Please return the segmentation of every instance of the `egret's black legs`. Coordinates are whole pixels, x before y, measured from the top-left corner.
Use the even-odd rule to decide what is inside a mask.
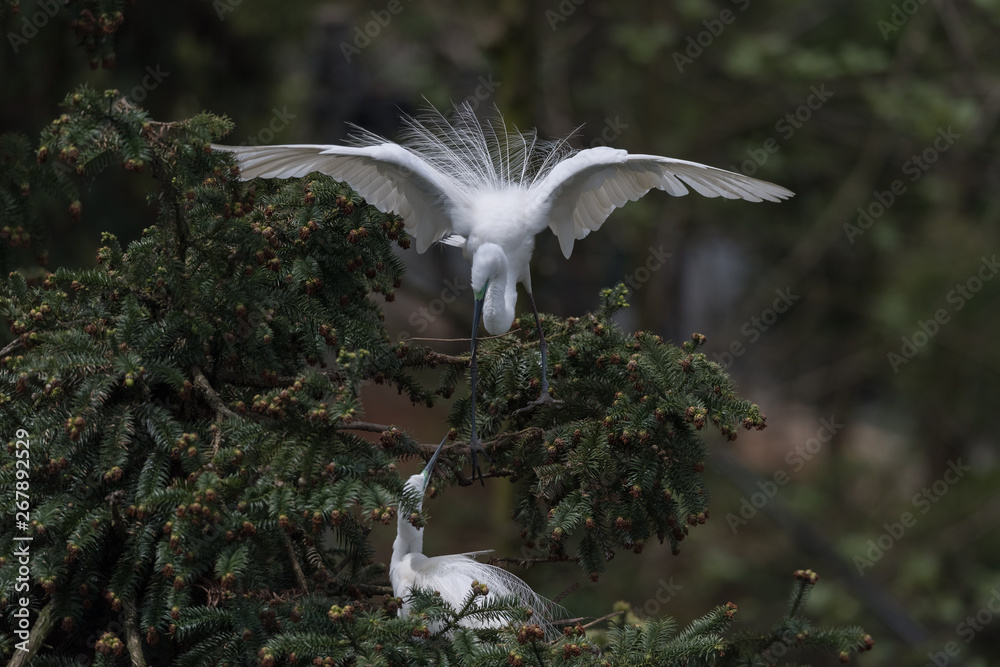
[[[541,392],[539,398],[530,402],[525,410],[538,405],[549,405],[562,402],[550,396],[549,389],[549,385],[547,377],[547,345],[542,328],[539,315],[532,292],[529,292],[529,297],[532,306],[539,338],[540,342],[541,362]]]
[[[477,377],[477,337],[483,306],[483,299],[476,297],[474,319],[471,340],[471,356],[470,369],[471,391],[471,431],[469,445],[473,468],[472,478],[474,482],[478,473],[481,484],[485,484],[478,460],[480,452],[488,458],[476,433],[476,399]]]

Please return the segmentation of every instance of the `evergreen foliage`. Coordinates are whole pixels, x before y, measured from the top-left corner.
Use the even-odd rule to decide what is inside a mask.
[[[475,608],[476,586],[461,609],[451,609],[432,591],[415,592],[411,617],[399,618],[383,564],[375,563],[368,536],[375,522],[392,523],[403,490],[395,461],[430,451],[399,428],[359,422],[361,387],[368,382],[388,383],[422,406],[465,386],[468,360],[390,339],[374,295],[390,301],[404,271],[392,247],[410,245],[402,220],[367,206],[345,186],[320,175],[296,180],[242,184],[229,157],[208,147],[231,129],[229,121],[206,114],[174,123],[157,122],[117,93],[81,89],[66,99],[66,113],[44,131],[34,157],[21,137],[0,140],[4,228],[5,268],[25,258],[12,250],[45,230],[33,198],[44,190],[74,202],[72,172],[92,176],[114,164],[154,176],[156,223],[126,248],[106,233],[94,269],[14,272],[2,283],[0,307],[14,337],[0,352],[0,429],[9,439],[0,473],[0,497],[11,507],[18,481],[13,434],[22,428],[30,435],[30,527],[17,526],[11,512],[0,517],[0,653],[17,657],[15,535],[31,535],[30,607],[53,622],[51,632],[38,622],[28,643],[39,665],[85,664],[90,636],[96,664],[263,664],[768,665],[776,637],[837,653],[867,648],[859,628],[812,629],[799,611],[816,575],[799,573],[789,612],[769,634],[729,635],[736,605],[720,606],[679,632],[670,620],[614,623],[607,633],[574,625],[552,642],[512,598]],[[544,318],[557,404],[518,412],[539,392],[538,344],[528,319],[514,333],[481,343],[481,422],[494,477],[507,477],[518,486],[514,520],[523,528],[527,550],[546,560],[574,560],[595,579],[618,548],[640,552],[648,539],[669,540],[674,552],[690,529],[708,519],[708,495],[701,476],[706,452],[698,431],[710,424],[732,440],[741,428],[764,428],[759,408],[738,397],[723,370],[698,351],[703,335],[675,347],[646,332],[628,336],[612,321],[626,291],[622,286],[603,291],[597,311],[575,319]],[[453,437],[441,465],[461,485],[468,397],[452,404]],[[457,625],[462,618],[498,618],[513,611],[524,622],[501,630],[473,630]],[[434,391],[414,379],[414,369],[436,367],[441,382]],[[364,440],[357,431],[378,431],[378,441]]]

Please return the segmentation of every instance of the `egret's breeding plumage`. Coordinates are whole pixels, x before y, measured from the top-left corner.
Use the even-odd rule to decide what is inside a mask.
[[[539,624],[544,630],[549,628],[554,605],[536,594],[521,579],[501,568],[478,562],[472,557],[485,551],[430,557],[423,554],[423,529],[410,524],[410,515],[401,508],[398,515],[397,537],[394,542],[390,566],[390,579],[394,596],[404,599],[401,613],[408,615],[411,590],[416,587],[436,591],[454,608],[460,609],[471,592],[474,580],[486,586],[489,594],[477,600],[477,607],[490,602],[500,596],[516,596],[522,605],[533,610],[532,622]],[[420,511],[424,494],[430,480],[434,466],[445,442],[445,438],[421,473],[413,475],[406,481],[404,495],[417,496],[416,511]],[[463,626],[480,628],[503,626],[511,620],[508,615],[470,616],[460,621]]]
[[[472,400],[470,447],[476,472],[479,445],[475,416],[476,338],[480,316],[491,335],[506,333],[513,322],[518,281],[524,285],[531,299],[540,338],[542,391],[538,402],[551,402],[546,372],[546,345],[532,294],[529,267],[535,235],[548,228],[557,236],[563,254],[569,259],[574,243],[600,227],[614,209],[657,188],[677,197],[688,193],[688,186],[704,196],[776,202],[794,195],[789,190],[767,182],[693,162],[652,155],[636,155],[606,146],[575,151],[566,140],[544,141],[532,132],[509,131],[501,118],[481,124],[469,103],[456,106],[452,120],[435,111],[417,119],[405,118],[401,145],[362,130],[352,146],[320,145],[214,146],[237,156],[243,179],[300,177],[318,171],[345,182],[377,209],[401,215],[421,254],[435,241],[459,247],[472,265],[472,284],[476,301],[471,360]]]

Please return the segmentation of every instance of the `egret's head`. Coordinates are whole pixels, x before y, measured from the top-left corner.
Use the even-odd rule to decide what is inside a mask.
[[[405,485],[408,489],[417,494],[422,498],[430,481],[434,467],[439,456],[447,439],[447,435],[442,441],[422,472],[410,476]]]
[[[509,274],[509,266],[507,258],[501,247],[493,243],[484,243],[476,249],[472,262],[471,284],[475,295],[477,309],[481,309],[483,322],[488,332],[494,335],[500,335],[509,330],[514,318],[514,302],[516,298],[515,285]]]
[[[471,284],[478,300],[484,298],[490,284],[500,282],[506,283],[508,268],[508,261],[501,247],[494,243],[484,243],[475,250],[472,260]]]

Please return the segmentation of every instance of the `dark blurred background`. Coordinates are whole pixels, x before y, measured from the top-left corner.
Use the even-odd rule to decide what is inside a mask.
[[[997,459],[1000,267],[997,263],[1000,178],[1000,1],[922,0],[808,3],[773,0],[462,2],[457,0],[313,1],[238,0],[143,2],[128,7],[115,44],[117,67],[91,70],[62,8],[51,17],[42,4],[23,0],[20,14],[0,19],[0,129],[33,137],[60,112],[58,102],[79,84],[120,89],[159,120],[183,119],[203,110],[230,116],[237,126],[228,143],[336,143],[346,139],[348,121],[393,138],[400,113],[466,100],[550,138],[576,132],[579,148],[601,144],[702,162],[780,183],[798,194],[780,206],[652,194],[618,211],[565,261],[552,234],[539,234],[532,271],[540,310],[569,317],[595,307],[599,289],[625,279],[632,291],[622,327],[650,329],[678,343],[695,331],[708,335],[708,355],[728,367],[746,397],[763,406],[770,427],[727,444],[709,433],[712,520],[692,532],[679,556],[654,543],[640,555],[620,554],[596,584],[572,566],[537,565],[523,577],[549,598],[578,583],[563,603],[573,615],[604,615],[615,600],[629,600],[640,615],[671,615],[683,623],[726,601],[737,602],[743,623],[764,625],[782,613],[792,570],[809,566],[822,575],[807,612],[824,622],[862,624],[877,640],[862,664],[1000,665],[1000,491]],[[468,265],[454,248],[403,252],[410,272],[386,314],[390,332],[399,337],[462,338],[472,317]],[[155,218],[149,182],[114,167],[94,179],[82,178],[83,220],[53,214],[48,242],[50,267],[92,265],[102,229],[132,241]],[[482,488],[452,488],[430,504],[427,554],[492,548],[504,557],[521,554],[504,481]],[[430,443],[446,429],[447,401],[432,410],[411,407],[393,391],[375,387],[366,396],[366,420],[401,425]],[[386,561],[395,529],[376,525],[373,534]],[[428,342],[441,351],[462,352],[466,342]]]

